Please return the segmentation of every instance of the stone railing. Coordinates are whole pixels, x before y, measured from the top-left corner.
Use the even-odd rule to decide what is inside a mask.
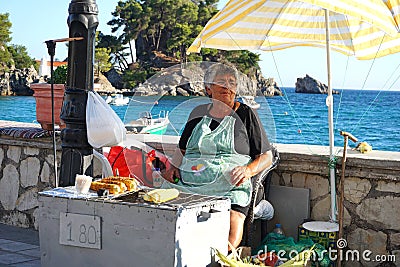
[[[363,251],[367,249],[372,250],[374,255],[396,255],[399,262],[400,258],[400,152],[373,151],[365,155],[354,151],[348,151],[345,174],[345,187],[344,236],[348,243],[348,248]],[[16,139],[0,135],[0,222],[21,227],[29,227],[37,229],[37,192],[54,186],[53,155],[51,138],[41,138],[33,140]],[[272,183],[276,185],[303,188],[309,188],[311,192],[311,219],[318,220],[328,220],[330,212],[330,199],[328,173],[328,148],[324,147],[305,145],[289,145],[277,144],[281,159],[280,164],[273,174]],[[173,137],[145,135],[128,136],[128,144],[130,138],[142,141],[159,150],[163,150],[166,154],[171,155],[177,144],[177,138]],[[341,176],[341,157],[337,162],[337,177]],[[361,261],[364,266],[376,266],[376,263],[369,263]],[[99,166],[95,164],[95,169],[98,174]],[[338,156],[343,153],[339,149]],[[60,155],[60,147],[57,154]]]

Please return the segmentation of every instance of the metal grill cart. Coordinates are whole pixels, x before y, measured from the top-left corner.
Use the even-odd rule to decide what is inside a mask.
[[[156,205],[144,202],[137,193],[130,193],[113,198],[92,196],[88,198],[77,198],[66,189],[57,188],[52,190],[39,193],[39,231],[42,266],[136,266],[140,267],[155,266],[211,266],[215,262],[210,246],[226,252],[229,228],[229,218],[230,200],[226,198],[205,196],[181,193],[178,198],[163,204]]]

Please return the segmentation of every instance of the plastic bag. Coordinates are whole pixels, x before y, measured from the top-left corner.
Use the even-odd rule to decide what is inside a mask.
[[[120,143],[126,139],[126,130],[124,124],[118,116],[114,111],[105,101],[99,94],[93,91],[89,91],[88,96],[86,109],[86,113],[87,135],[89,144],[95,148],[99,148],[105,146],[112,146],[116,145]]]

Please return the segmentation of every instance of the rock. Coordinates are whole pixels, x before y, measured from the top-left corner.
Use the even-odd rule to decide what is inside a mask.
[[[314,220],[323,220],[321,221],[329,220],[330,209],[331,207],[330,196],[328,196],[324,198],[316,203],[312,209],[311,214],[311,218]]]
[[[297,81],[295,85],[296,89],[295,90],[296,93],[300,93],[321,94],[328,94],[328,86],[313,78],[306,74],[306,77],[302,78],[297,78]],[[334,90],[333,90],[332,94],[338,94],[338,92]]]
[[[5,224],[23,228],[29,228],[30,226],[30,222],[28,217],[25,213],[17,211],[12,211],[12,212],[5,214],[1,217],[0,222]]]
[[[4,168],[3,173],[3,177],[0,181],[0,202],[4,210],[14,210],[16,205],[16,203],[18,196],[19,184],[20,186],[19,179],[19,175],[17,169],[12,165],[8,165]]]
[[[142,84],[141,84],[134,88],[135,95],[164,95],[199,96],[205,96],[204,81],[204,71],[207,66],[201,63],[189,63],[183,66],[183,69],[181,65],[175,65],[162,70]],[[277,86],[276,82],[272,78],[266,79],[262,77],[261,72],[257,72],[256,76],[250,76],[240,73],[237,84],[237,95],[260,95],[267,96],[282,95],[282,93]]]
[[[113,68],[103,74],[105,75],[105,76],[111,84],[114,87],[118,89],[122,89],[124,84],[122,77],[122,74],[115,69]]]
[[[115,93],[116,91],[116,89],[107,78],[106,76],[101,73],[100,73],[98,77],[96,78],[95,78],[94,82],[100,84],[100,88],[96,90],[96,88],[95,87],[95,91],[98,91],[100,93],[106,93],[110,94],[111,93]]]
[[[346,199],[353,203],[358,204],[359,204],[364,197],[368,194],[371,188],[371,184],[368,180],[364,179],[360,179],[355,177],[349,177],[345,179],[344,186],[344,195]]]
[[[306,174],[299,172],[295,172],[297,173],[292,174],[292,183],[293,187],[300,188],[304,188],[305,184],[306,176]]]
[[[31,68],[25,68],[21,70],[17,69],[13,70],[10,76],[9,83],[12,91],[14,95],[31,96],[32,96],[34,92],[33,91],[30,87],[29,85],[38,78],[38,76],[37,72],[33,66],[29,67]]]
[[[373,261],[376,255],[387,255],[386,246],[387,239],[387,235],[381,231],[367,230],[358,228],[351,232],[347,236],[348,248],[352,250],[357,250],[359,254],[359,258],[363,266],[376,266],[376,262]],[[348,261],[353,259],[347,259]]]
[[[38,207],[38,200],[37,198],[38,188],[31,188],[19,196],[19,197],[16,202],[16,207],[18,211],[24,211],[29,210],[33,208]]]
[[[34,156],[39,154],[39,149],[37,148],[30,147],[26,147],[24,148],[24,152],[27,156],[28,155]]]
[[[259,91],[256,93],[260,92],[264,96],[269,96],[267,97],[276,96],[282,96],[283,94],[279,87],[274,79],[275,78],[264,78],[261,72],[257,70],[256,72],[257,88]]]
[[[329,193],[329,183],[328,179],[323,178],[322,176],[309,174],[306,178],[305,185],[304,187],[307,188],[311,189],[310,197],[312,201],[313,200],[317,198],[325,195]]]
[[[51,180],[49,178],[50,176],[50,168],[47,162],[44,162],[43,165],[40,176],[40,181],[43,182],[47,183]]]
[[[400,182],[392,182],[382,181],[378,181],[378,183],[376,189],[376,190],[385,192],[389,192],[400,193]]]
[[[178,87],[176,88],[177,94],[177,95],[186,96],[190,96],[188,92],[182,88]]]
[[[9,147],[7,151],[7,157],[17,163],[19,162],[21,154],[21,147],[17,146],[9,146]]]
[[[390,235],[391,245],[396,246],[400,246],[400,233],[395,233]]]
[[[34,157],[29,157],[20,162],[20,178],[21,186],[25,188],[31,186],[36,186],[39,178],[40,166],[40,161],[38,158]]]
[[[392,229],[396,231],[400,231],[400,213],[398,212],[400,209],[400,197],[392,196],[383,196],[381,197],[364,199],[361,203],[357,206],[356,211],[360,218],[367,221],[371,224],[378,225],[383,229]]]
[[[1,75],[0,78],[0,95],[2,96],[6,96],[11,95],[14,93],[11,91],[10,82],[9,84],[10,74],[8,73],[4,73],[4,75]]]
[[[3,148],[0,147],[0,167],[1,169],[2,162],[4,158],[4,152]]]

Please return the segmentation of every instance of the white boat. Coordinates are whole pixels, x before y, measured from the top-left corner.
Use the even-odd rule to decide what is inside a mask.
[[[243,103],[254,109],[256,109],[260,108],[260,104],[256,102],[254,96],[240,96],[241,99]]]
[[[148,112],[142,112],[140,115],[138,120],[135,120],[125,124],[125,127],[128,131],[136,133],[145,133],[162,135],[166,132],[169,122],[168,115],[168,111],[162,110],[159,114],[155,116]]]
[[[126,105],[128,104],[130,100],[129,97],[125,97],[121,94],[115,94],[115,97],[108,96],[106,99],[106,103],[111,104],[109,105],[114,105],[121,106]]]

